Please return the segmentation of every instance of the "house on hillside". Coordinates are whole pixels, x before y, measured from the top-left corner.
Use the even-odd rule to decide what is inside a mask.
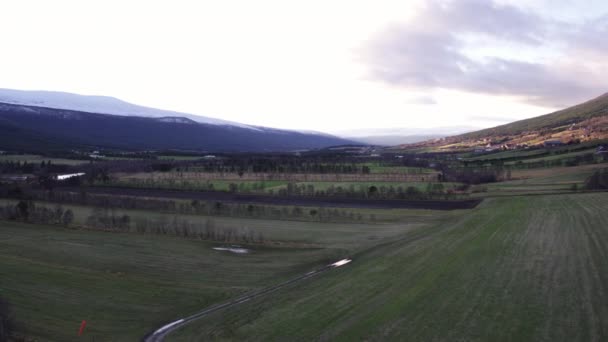
[[[546,147],[550,148],[553,147],[557,147],[565,145],[564,143],[559,140],[548,140],[543,142],[543,146]]]

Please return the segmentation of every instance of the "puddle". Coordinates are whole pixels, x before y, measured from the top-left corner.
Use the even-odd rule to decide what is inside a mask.
[[[213,247],[214,250],[221,251],[226,251],[237,254],[247,254],[251,251],[249,249],[243,248],[239,246],[230,246],[228,247]]]

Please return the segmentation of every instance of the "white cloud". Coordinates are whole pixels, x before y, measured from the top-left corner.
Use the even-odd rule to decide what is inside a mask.
[[[541,114],[553,108],[527,104],[511,92],[492,91],[492,95],[476,94],[478,86],[439,88],[432,92],[403,89],[368,78],[368,65],[361,62],[361,46],[369,46],[378,32],[384,32],[397,22],[396,30],[417,20],[423,10],[423,0],[321,1],[290,2],[275,0],[243,1],[142,1],[23,0],[0,2],[0,28],[4,47],[0,57],[0,88],[53,90],[113,96],[138,104],[209,116],[251,124],[288,128],[329,131],[376,127],[422,127],[458,125],[472,115],[497,115],[518,118]],[[487,69],[499,67],[522,69],[504,55],[522,55],[534,45],[525,42],[538,42],[544,32],[530,31],[536,20],[534,16],[518,18],[519,29],[503,31],[511,21],[485,20],[478,24],[491,36],[499,36],[504,40],[519,40],[525,47],[506,47],[492,56],[505,59],[490,60],[486,66],[468,62],[477,55],[486,56],[480,44],[456,56],[440,44],[448,32],[430,30],[430,24],[441,25],[446,18],[437,17],[417,28],[439,42],[431,48],[458,62],[456,68],[477,66],[476,74],[487,75]],[[423,63],[435,73],[454,73],[454,66],[441,63],[430,54],[411,64]],[[583,50],[582,40],[579,49],[589,56],[585,71],[585,78],[593,78],[603,66],[593,51]],[[461,20],[453,23],[463,31],[480,18],[464,11]],[[433,82],[433,87],[444,81],[431,73],[414,72],[407,77]],[[573,57],[555,62],[566,70],[581,70]],[[378,63],[387,69],[399,59],[398,55],[383,59]],[[541,89],[552,79],[530,85]],[[421,98],[436,105],[420,105]],[[521,63],[540,55],[531,53]],[[429,45],[421,40],[419,46],[426,49]],[[448,45],[458,50],[464,46]],[[590,40],[588,46],[599,44]]]

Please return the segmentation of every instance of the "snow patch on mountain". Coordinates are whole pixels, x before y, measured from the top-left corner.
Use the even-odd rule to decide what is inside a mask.
[[[6,89],[0,89],[0,102],[5,103],[20,105],[70,110],[92,113],[117,115],[124,116],[135,116],[166,119],[172,122],[179,122],[178,118],[186,118],[202,124],[233,126],[260,131],[260,129],[256,127],[230,121],[191,114],[158,109],[132,104],[113,97],[103,96],[82,95],[64,92],[42,91],[30,91]]]

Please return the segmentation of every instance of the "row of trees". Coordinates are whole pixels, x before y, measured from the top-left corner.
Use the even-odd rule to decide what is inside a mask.
[[[64,210],[60,205],[50,208],[43,206],[35,205],[33,201],[26,201],[22,200],[15,204],[7,204],[3,207],[0,207],[0,218],[7,220],[16,220],[33,223],[51,224],[68,226],[74,221],[74,212],[70,209]]]
[[[508,168],[453,168],[442,166],[442,180],[445,181],[458,182],[466,184],[477,184],[497,182],[511,179],[511,170]]]
[[[413,186],[373,185],[369,186],[365,185],[356,185],[352,184],[348,186],[332,185],[321,190],[317,190],[313,184],[306,184],[290,183],[284,188],[279,189],[276,193],[280,196],[296,196],[317,197],[321,198],[325,197],[367,199],[390,199],[411,200],[444,199],[456,197],[454,193],[448,189],[441,183],[427,183],[425,190],[421,190],[419,187]]]
[[[70,167],[66,165],[53,164],[51,160],[38,162],[19,161],[9,160],[4,161],[0,161],[0,174],[27,174],[43,172],[50,172],[59,173],[67,171]]]
[[[189,201],[181,200],[146,198],[122,196],[90,194],[83,190],[79,193],[65,192],[28,192],[27,196],[33,199],[44,201],[52,201],[60,203],[84,205],[105,208],[152,211],[168,213],[213,216],[222,216],[282,220],[289,220],[323,222],[342,222],[351,223],[374,222],[377,218],[373,215],[363,215],[357,211],[322,207],[314,208],[294,206],[282,206],[236,203],[216,201],[203,201],[195,200]],[[118,221],[121,218],[113,218]],[[101,221],[101,225],[106,224]]]
[[[278,187],[274,184],[261,181],[251,182],[229,183],[225,191],[233,193],[253,193],[291,197],[347,198],[366,199],[401,199],[405,200],[432,199],[454,197],[454,194],[441,183],[433,182],[427,183],[424,188],[413,186],[352,184],[346,185],[331,185],[320,189],[311,183],[288,182],[284,187]],[[107,184],[111,186],[123,186],[141,188],[206,191],[216,191],[216,187],[212,181],[195,181],[164,179],[157,180],[147,179],[131,179]],[[277,189],[267,189],[271,187]]]
[[[543,159],[535,161],[527,161],[519,157],[512,157],[499,159],[472,161],[467,161],[463,162],[464,168],[476,169],[483,169],[489,164],[491,168],[530,169],[551,167],[572,166],[585,165],[608,160],[608,156],[606,157],[595,155],[592,152],[587,154],[571,157],[551,159]],[[529,158],[539,158],[550,155],[548,152],[544,154],[534,155]],[[508,163],[511,165],[504,165]],[[516,161],[513,164],[512,161]]]
[[[164,214],[154,218],[138,216],[133,219],[128,215],[116,213],[113,209],[101,208],[94,208],[88,217],[85,226],[92,229],[106,230],[124,232],[134,232],[144,234],[156,234],[177,236],[181,237],[230,243],[263,243],[267,242],[264,237],[263,234],[247,227],[234,227],[217,225],[213,219],[209,218],[203,223],[197,222],[193,222],[175,215],[171,219]]]
[[[590,177],[586,179],[584,186],[585,189],[590,190],[608,190],[608,169],[602,169],[594,172]]]

